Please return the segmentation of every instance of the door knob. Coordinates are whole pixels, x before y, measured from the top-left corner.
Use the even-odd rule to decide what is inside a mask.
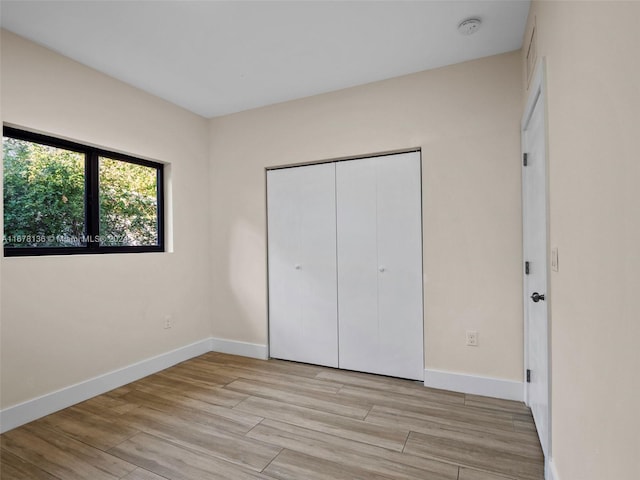
[[[300,270],[301,269],[301,265],[300,264],[296,264],[295,267],[296,270]]]
[[[380,266],[379,268],[379,272],[383,273],[386,269],[384,268],[386,267]]]
[[[531,299],[536,303],[542,300],[543,302],[545,299],[545,294],[539,294],[538,292],[534,292],[531,296]]]

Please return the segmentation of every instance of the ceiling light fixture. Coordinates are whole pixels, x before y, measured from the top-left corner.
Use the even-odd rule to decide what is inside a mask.
[[[467,36],[474,34],[480,27],[482,21],[478,18],[469,18],[462,21],[458,26],[458,30],[460,34]]]

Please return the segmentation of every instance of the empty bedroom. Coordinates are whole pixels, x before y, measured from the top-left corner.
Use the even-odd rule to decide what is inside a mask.
[[[488,0],[282,1],[0,0],[0,118],[3,127],[2,198],[3,254],[0,258],[0,480],[415,480],[591,480],[640,478],[640,310],[635,300],[640,290],[640,157],[640,1]]]

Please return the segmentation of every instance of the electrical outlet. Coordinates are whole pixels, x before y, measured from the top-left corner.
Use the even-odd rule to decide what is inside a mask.
[[[469,346],[478,346],[478,332],[476,331],[472,331],[468,330],[467,332],[466,330],[466,345]]]
[[[170,315],[166,315],[164,318],[164,324],[163,322],[164,329],[168,329],[172,328],[173,324],[173,320],[171,316]]]

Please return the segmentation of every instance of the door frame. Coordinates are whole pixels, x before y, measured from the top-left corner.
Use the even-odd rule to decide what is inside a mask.
[[[547,266],[546,279],[547,287],[545,303],[547,316],[547,345],[548,421],[546,426],[547,438],[547,456],[545,460],[545,472],[546,472],[552,450],[552,437],[551,433],[552,423],[552,405],[551,401],[552,389],[551,318],[551,273],[550,262],[551,258],[550,237],[550,220],[549,179],[548,114],[546,80],[546,60],[543,56],[538,62],[531,80],[527,102],[521,122],[521,160],[525,152],[525,133],[534,110],[539,101],[543,109],[544,123],[545,153],[545,178],[546,240],[546,262]],[[526,378],[526,373],[529,366],[529,340],[528,336],[529,324],[527,304],[530,300],[526,286],[526,275],[524,271],[525,257],[522,261],[523,269],[523,303],[524,337],[524,361],[523,378],[525,403],[529,406],[529,390]],[[525,253],[526,241],[524,234],[524,201],[525,167],[521,162],[522,175],[523,227],[523,258]]]

